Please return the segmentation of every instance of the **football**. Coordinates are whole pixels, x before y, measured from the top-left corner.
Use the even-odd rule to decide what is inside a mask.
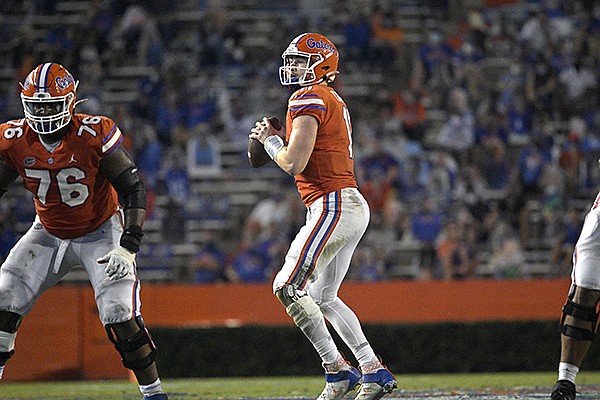
[[[252,167],[257,168],[261,167],[268,163],[271,159],[265,150],[263,144],[258,141],[259,140],[249,138],[248,142],[247,151],[248,159]],[[282,128],[280,121],[275,117],[269,117],[269,121],[274,128],[278,130]]]

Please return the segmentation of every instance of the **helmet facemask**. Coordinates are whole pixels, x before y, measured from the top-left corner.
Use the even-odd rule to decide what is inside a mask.
[[[320,54],[311,54],[299,51],[286,51],[282,56],[284,65],[279,68],[279,74],[281,85],[294,85],[305,86],[319,82],[324,79],[328,79],[326,74],[319,78],[315,68],[324,61],[324,57]],[[298,58],[304,61],[304,66],[298,66]]]
[[[45,92],[36,92],[33,97],[26,96],[21,92],[21,96],[24,112],[28,125],[37,133],[42,135],[55,133],[69,123],[72,117],[72,112],[74,105],[75,95],[72,93],[68,93],[64,96],[54,97]],[[40,115],[39,107],[50,107],[55,109],[56,113],[49,115]]]

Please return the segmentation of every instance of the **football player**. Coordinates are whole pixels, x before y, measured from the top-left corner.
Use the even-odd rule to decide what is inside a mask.
[[[144,186],[133,160],[121,144],[123,137],[115,122],[107,117],[75,114],[77,81],[61,64],[45,63],[36,67],[26,78],[22,85],[21,96],[25,118],[0,124],[0,197],[18,177],[22,177],[24,186],[33,193],[36,215],[32,225],[14,247],[0,269],[0,376],[14,351],[15,339],[21,321],[28,313],[38,298],[78,264],[85,268],[94,291],[100,318],[125,367],[134,372],[145,399],[164,400],[167,396],[162,389],[154,358],[156,349],[140,313],[140,284],[137,278],[135,260],[143,234],[142,229],[145,216],[146,198]]]
[[[558,370],[558,378],[552,390],[551,395],[551,400],[574,400],[576,396],[576,377],[598,329],[598,306],[600,302],[600,253],[599,249],[600,237],[600,193],[599,193],[585,219],[577,242],[574,249],[571,279],[572,283],[565,304],[562,309],[562,315],[560,323],[561,339],[561,352]]]
[[[282,55],[283,63],[279,70],[281,84],[294,90],[288,102],[285,129],[285,142],[278,134],[267,118],[257,121],[248,138],[260,140],[269,155],[283,171],[294,177],[301,198],[307,209],[306,224],[302,227],[290,246],[282,268],[274,279],[273,288],[275,294],[295,323],[307,337],[321,358],[325,372],[326,385],[319,398],[325,400],[339,399],[362,382],[356,400],[378,399],[396,387],[396,379],[381,362],[365,336],[357,316],[338,296],[338,291],[348,270],[353,253],[368,226],[370,212],[366,201],[357,188],[354,170],[352,139],[352,126],[347,105],[330,85],[338,73],[339,54],[335,45],[325,36],[315,33],[306,33],[294,38]],[[358,362],[360,370],[352,366],[341,354],[328,331],[325,320],[328,320],[350,349]]]

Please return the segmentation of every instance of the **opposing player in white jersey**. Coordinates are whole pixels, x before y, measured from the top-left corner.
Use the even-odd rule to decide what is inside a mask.
[[[275,278],[273,286],[274,292],[296,324],[311,342],[321,358],[325,369],[326,387],[318,398],[324,400],[339,399],[362,382],[356,398],[361,400],[378,399],[396,387],[396,380],[376,355],[364,334],[357,316],[338,296],[338,291],[348,270],[353,253],[368,225],[370,217],[369,207],[357,187],[354,171],[352,141],[352,127],[347,106],[339,95],[328,84],[333,81],[338,71],[339,54],[334,44],[324,36],[316,33],[306,33],[295,38],[283,53],[283,65],[280,69],[280,80],[283,85],[297,89],[289,99],[286,120],[286,142],[279,136],[267,118],[257,122],[249,137],[260,141],[269,155],[284,171],[293,176],[307,212],[306,222],[291,244],[283,266]],[[324,319],[328,320],[353,353],[359,364],[360,371],[355,368],[341,355],[328,330]]]
[[[574,400],[576,396],[576,376],[593,340],[595,339],[598,326],[598,306],[600,302],[600,192],[585,218],[573,255],[573,267],[571,276],[572,284],[565,304],[562,310],[562,317],[560,322],[561,338],[561,352],[558,373],[558,379],[552,390],[551,400]]]
[[[36,215],[33,225],[16,244],[0,268],[0,378],[14,351],[15,340],[20,323],[43,293],[54,285],[76,265],[83,265],[94,291],[100,318],[125,367],[134,371],[145,400],[166,400],[167,396],[162,389],[154,358],[156,349],[142,319],[140,311],[140,284],[136,276],[135,257],[140,245],[146,205],[145,189],[133,160],[121,144],[123,137],[115,122],[106,117],[75,114],[77,80],[62,66],[55,63],[43,63],[33,70],[22,85],[21,96],[25,118],[0,124],[0,198],[20,175],[25,187],[33,193]],[[122,199],[122,209],[118,202],[118,194]]]

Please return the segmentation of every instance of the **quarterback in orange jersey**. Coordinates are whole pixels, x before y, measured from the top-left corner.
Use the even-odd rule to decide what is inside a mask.
[[[378,399],[395,388],[397,384],[393,375],[381,362],[365,336],[357,316],[338,296],[338,291],[348,270],[353,253],[368,226],[370,215],[369,207],[357,187],[354,171],[352,140],[352,126],[347,106],[343,100],[329,84],[337,76],[339,55],[335,45],[322,34],[306,33],[294,38],[282,55],[283,63],[279,70],[281,84],[295,90],[288,102],[285,142],[266,118],[257,122],[249,137],[260,141],[269,155],[281,169],[293,176],[302,199],[307,208],[306,224],[302,227],[290,246],[282,268],[274,279],[273,291],[295,323],[308,338],[321,358],[325,372],[326,385],[319,398],[324,400],[339,399],[360,384],[356,400]],[[354,367],[341,355],[328,330],[325,320],[329,322],[348,346],[358,362],[360,370]]]
[[[159,400],[168,399],[162,388],[154,359],[156,348],[143,322],[140,311],[140,285],[136,275],[135,257],[140,245],[146,205],[145,189],[132,159],[125,149],[120,146],[123,136],[116,124],[107,117],[75,114],[77,82],[64,67],[56,63],[43,63],[33,70],[22,85],[21,96],[25,118],[0,124],[0,198],[20,175],[26,188],[33,193],[37,216],[31,227],[18,242],[0,268],[0,378],[8,360],[13,354],[17,330],[23,317],[28,313],[41,294],[54,285],[77,264],[85,268],[94,291],[100,318],[125,367],[134,371],[145,399]]]

